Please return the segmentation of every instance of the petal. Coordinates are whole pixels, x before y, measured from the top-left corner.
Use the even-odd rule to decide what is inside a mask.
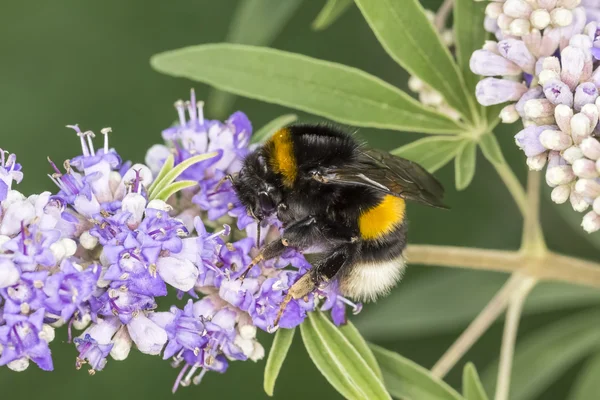
[[[189,260],[174,258],[176,257],[160,257],[157,262],[157,271],[160,276],[165,282],[178,289],[183,291],[187,291],[192,289],[198,278],[199,272],[198,268]]]
[[[144,315],[140,314],[131,320],[127,326],[129,335],[140,351],[145,354],[158,355],[167,341],[167,332]]]

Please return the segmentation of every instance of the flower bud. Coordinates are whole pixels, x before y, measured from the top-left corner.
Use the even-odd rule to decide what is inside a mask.
[[[566,83],[570,90],[574,90],[578,84],[579,80],[584,68],[585,58],[585,54],[582,49],[571,46],[567,46],[561,53],[561,66],[562,64],[561,78],[562,82]]]
[[[562,152],[562,156],[568,163],[573,164],[574,161],[579,159],[583,157],[583,154],[579,146],[572,146]]]
[[[558,130],[545,130],[540,133],[539,139],[542,145],[547,149],[560,151],[565,150],[572,145],[572,141],[571,137]]]
[[[98,238],[90,234],[89,231],[84,231],[81,235],[79,239],[80,243],[83,248],[87,250],[91,250],[95,248],[98,243]]]
[[[600,159],[600,142],[597,138],[589,137],[582,140],[580,146],[582,152],[588,159],[596,160]]]
[[[510,23],[509,27],[509,31],[512,35],[517,36],[523,36],[528,34],[531,30],[531,25],[529,20],[527,19],[522,19],[518,18],[520,19],[516,19]]]
[[[573,105],[573,94],[571,90],[567,84],[559,80],[554,80],[550,79],[543,86],[544,93],[549,101],[556,105],[562,104],[572,108]]]
[[[470,67],[471,71],[478,75],[488,76],[509,75],[517,75],[521,73],[521,69],[518,65],[502,56],[486,50],[476,50],[472,55],[470,59]]]
[[[178,289],[184,291],[188,291],[192,289],[198,278],[199,272],[198,268],[190,260],[184,259],[180,259],[173,257],[160,257],[156,263],[157,271],[160,276],[165,282]]]
[[[547,10],[541,9],[537,9],[532,12],[530,16],[530,21],[533,27],[538,28],[536,29],[542,30],[546,28],[550,24],[551,20],[550,14]]]
[[[125,360],[128,356],[130,352],[132,345],[132,340],[129,334],[126,326],[122,326],[117,332],[113,338],[114,344],[110,352],[111,357],[116,360]]]
[[[567,134],[570,134],[571,128],[570,122],[573,115],[573,110],[569,105],[560,104],[556,106],[554,112],[555,120],[560,130]]]
[[[583,178],[592,179],[598,177],[598,172],[596,171],[596,167],[595,162],[586,158],[582,158],[575,161],[572,165],[573,171],[578,177]]]
[[[15,285],[19,281],[20,277],[20,271],[13,263],[10,259],[0,259],[0,289],[9,287]]]
[[[585,82],[577,86],[574,97],[574,107],[576,111],[580,111],[584,105],[589,105],[596,108],[596,116],[598,115],[598,111],[594,103],[598,95],[597,89],[593,83],[589,82]]]
[[[142,313],[141,313],[134,317],[133,317],[127,326],[129,335],[138,348],[143,353],[153,355],[158,355],[161,351],[168,339],[166,331],[149,319]]]
[[[551,200],[557,204],[562,204],[566,202],[569,198],[570,192],[571,192],[570,187],[569,185],[561,185],[554,188],[551,193]]]
[[[548,184],[553,187],[559,185],[563,185],[571,182],[576,178],[572,170],[572,167],[568,165],[559,165],[561,166],[549,167],[547,170],[546,175],[546,179]]]
[[[593,211],[590,211],[583,217],[582,224],[581,224],[584,230],[589,233],[592,233],[597,231],[600,230],[600,215]]]
[[[576,191],[586,197],[595,198],[600,196],[600,184],[594,180],[590,179],[580,179],[576,182],[575,189]]]
[[[530,170],[539,171],[541,171],[546,163],[547,159],[547,153],[544,153],[531,157],[526,158],[526,162]]]
[[[589,136],[592,130],[591,123],[590,119],[584,114],[579,113],[574,115],[571,119],[570,123],[571,129],[571,133],[573,140],[575,144],[579,144],[585,137]]]
[[[531,119],[542,118],[548,117],[554,115],[554,106],[551,102],[546,99],[533,99],[526,102],[524,109],[526,117]]]
[[[506,106],[501,110],[500,114],[500,118],[503,123],[510,124],[515,122],[519,119],[519,115],[514,104],[513,104]]]
[[[575,211],[580,212],[584,212],[589,206],[589,204],[585,200],[584,196],[576,192],[575,190],[571,190],[570,196],[569,199],[572,207]]]
[[[476,95],[480,104],[487,106],[517,100],[527,91],[527,87],[523,83],[503,79],[489,78],[485,78],[478,83],[476,87]]]
[[[549,13],[551,18],[552,24],[561,27],[565,27],[569,25],[573,22],[573,15],[571,11],[563,8],[556,8]]]
[[[29,365],[29,359],[28,359],[24,357],[12,361],[7,364],[7,367],[12,370],[16,372],[21,372],[27,369]]]
[[[501,3],[495,2],[490,2],[486,7],[485,12],[486,16],[491,17],[489,18],[497,19],[503,11],[503,6]]]
[[[504,4],[503,9],[503,13],[513,18],[525,18],[529,17],[529,16],[532,11],[532,7],[524,0],[507,0]]]

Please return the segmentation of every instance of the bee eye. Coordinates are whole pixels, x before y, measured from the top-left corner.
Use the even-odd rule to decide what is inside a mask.
[[[266,213],[271,212],[275,209],[275,205],[273,200],[269,196],[266,192],[260,192],[259,195],[259,203],[262,210]]]

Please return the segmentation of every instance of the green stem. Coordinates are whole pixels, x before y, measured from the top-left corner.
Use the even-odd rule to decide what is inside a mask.
[[[502,163],[492,163],[500,177],[504,183],[511,194],[519,209],[524,218],[526,217],[528,210],[528,205],[527,196],[523,187],[517,178],[514,174],[507,162],[504,159]]]
[[[541,172],[535,171],[529,171],[527,185],[527,200],[526,211],[524,217],[522,244],[521,249],[541,256],[547,251],[547,247],[544,238],[539,215],[541,183]]]
[[[495,400],[508,400],[514,352],[518,329],[519,322],[522,312],[523,305],[528,295],[535,285],[537,281],[532,278],[524,277],[522,283],[518,289],[512,295],[508,307],[502,340],[496,391]]]
[[[480,270],[498,271],[512,273],[518,271],[541,280],[549,280],[600,288],[600,263],[554,253],[550,251],[541,256],[525,252],[493,250],[450,246],[418,245],[409,245],[405,253],[407,261],[412,264],[447,267],[468,268]]]

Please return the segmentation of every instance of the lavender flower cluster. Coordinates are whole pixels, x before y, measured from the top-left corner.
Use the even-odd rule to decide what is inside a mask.
[[[551,199],[558,204],[569,202],[574,210],[583,212],[591,208],[582,219],[583,229],[590,233],[600,230],[600,129],[598,125],[600,104],[599,92],[600,88],[600,0],[494,0],[486,6],[485,28],[496,36],[497,41],[487,41],[481,50],[474,51],[469,65],[474,73],[484,76],[477,86],[476,95],[479,102],[485,106],[508,103],[500,113],[501,120],[507,124],[522,119],[524,127],[515,137],[517,145],[524,151],[530,170],[542,170],[546,165],[546,183],[553,188]]]
[[[239,202],[230,184],[217,185],[224,175],[238,170],[245,155],[250,153],[251,123],[243,113],[237,111],[225,123],[203,119],[202,102],[196,103],[192,90],[191,102],[176,102],[179,123],[163,131],[164,145],[156,145],[147,152],[146,165],[124,162],[108,142],[109,128],[103,129],[103,148],[94,148],[94,133],[70,126],[80,138],[82,154],[63,163],[62,169],[49,159],[53,172],[50,177],[60,189],[54,194],[47,192],[26,197],[12,187],[24,177],[14,155],[0,150],[0,363],[15,371],[24,371],[32,361],[44,370],[53,370],[49,344],[55,337],[55,328],[65,325],[78,353],[75,364],[78,369],[87,364],[90,375],[105,368],[109,355],[115,360],[125,360],[134,345],[140,352],[170,359],[179,372],[173,390],[180,385],[198,384],[207,371],[225,372],[230,360],[258,360],[264,357],[264,349],[256,338],[258,328],[272,333],[274,321],[288,289],[310,266],[303,256],[291,249],[281,257],[252,267],[243,280],[239,278],[256,253],[256,243],[279,234],[275,221],[260,239],[255,237],[256,224]],[[347,300],[338,295],[334,285],[288,305],[279,324],[282,328],[294,328],[316,307],[331,311],[335,324],[344,323]],[[216,155],[189,166],[177,179],[198,183],[165,200],[153,193],[152,186],[169,156],[174,157],[176,166],[196,155],[212,152]],[[169,292],[176,294],[182,306],[165,303]],[[72,329],[84,331],[72,340]]]

